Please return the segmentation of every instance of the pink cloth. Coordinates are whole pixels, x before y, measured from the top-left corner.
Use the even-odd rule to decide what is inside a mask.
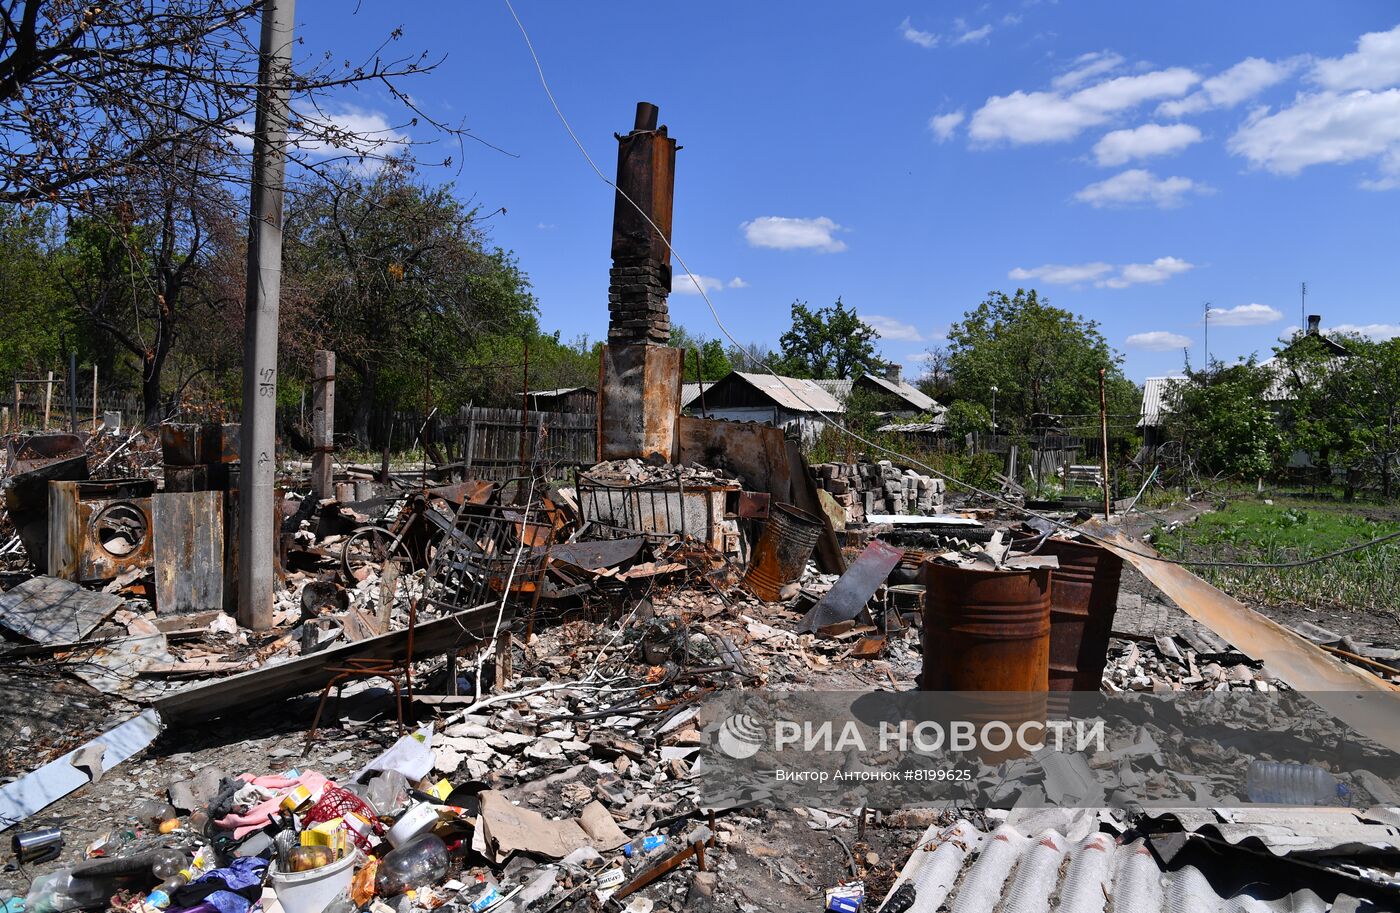
[[[233,830],[235,839],[241,839],[248,834],[265,826],[277,813],[282,797],[294,786],[303,785],[312,793],[313,801],[319,798],[323,790],[331,781],[317,771],[303,771],[300,777],[266,776],[257,777],[247,773],[240,775],[240,779],[276,793],[274,797],[254,806],[244,814],[233,813],[215,822],[218,827],[225,830]]]

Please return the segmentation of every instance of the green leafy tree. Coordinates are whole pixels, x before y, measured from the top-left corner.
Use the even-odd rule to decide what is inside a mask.
[[[944,418],[947,434],[954,440],[960,442],[970,433],[989,433],[992,429],[992,420],[989,410],[980,404],[969,400],[957,400],[949,406]]]
[[[537,337],[536,304],[526,276],[511,253],[491,245],[475,210],[458,200],[451,186],[415,183],[409,169],[392,162],[372,175],[346,169],[333,180],[316,180],[298,190],[288,209],[286,266],[312,298],[307,329],[322,345],[333,349],[355,387],[351,431],[362,444],[368,444],[371,411],[399,402],[421,401],[424,378],[434,376],[437,403],[502,401],[518,395],[526,342]]]
[[[1168,431],[1206,472],[1255,479],[1267,474],[1280,458],[1282,442],[1276,419],[1268,404],[1266,394],[1273,382],[1273,375],[1252,357],[1248,361],[1227,367],[1216,363],[1206,370],[1188,371],[1184,381],[1170,386]]]
[[[1052,305],[1034,290],[1017,289],[1013,296],[993,290],[983,302],[950,327],[947,359],[954,395],[992,409],[994,395],[998,426],[1021,432],[1037,425],[1036,416],[1099,415],[1099,369],[1108,370],[1109,412],[1116,414],[1135,414],[1141,402],[1135,386],[1121,375],[1122,356],[1109,347],[1096,322]]]
[[[854,309],[846,307],[839,297],[833,306],[813,310],[804,302],[794,302],[791,308],[792,326],[780,338],[781,370],[791,376],[819,379],[851,378],[868,371],[878,371],[885,366],[876,349],[877,331],[861,320]]]
[[[56,249],[59,245],[58,227],[46,208],[25,212],[18,207],[0,207],[0,312],[0,375],[7,379],[14,375],[38,376],[42,370],[55,368],[64,361],[70,346],[76,344],[79,333],[56,271]]]
[[[724,346],[720,340],[690,333],[684,326],[677,324],[672,326],[669,346],[685,350],[685,360],[683,375],[687,381],[701,381],[710,382],[720,380],[734,369]],[[697,378],[697,354],[699,375]]]
[[[1383,497],[1391,496],[1394,464],[1400,449],[1400,340],[1377,342],[1355,335],[1332,338],[1346,346],[1346,354],[1339,354],[1320,337],[1304,335],[1285,347],[1278,348],[1272,365],[1276,378],[1274,390],[1281,423],[1289,450],[1306,452],[1325,469],[1340,469],[1344,473],[1346,497],[1353,497],[1360,477],[1369,472],[1378,476]]]

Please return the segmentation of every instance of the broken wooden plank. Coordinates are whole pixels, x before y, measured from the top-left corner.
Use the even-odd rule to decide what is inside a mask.
[[[26,580],[0,596],[0,625],[38,643],[50,644],[82,641],[100,624],[125,602],[122,598],[113,594],[90,591],[73,582],[52,577],[43,576]]]

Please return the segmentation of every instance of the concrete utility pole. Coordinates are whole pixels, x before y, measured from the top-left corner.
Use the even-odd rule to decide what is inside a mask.
[[[289,83],[295,0],[265,0],[263,10],[250,217],[242,399],[240,490],[238,619],[243,626],[258,630],[272,627],[275,574],[275,422],[279,305],[281,274],[283,195],[289,113]]]
[[[335,352],[325,350],[316,350],[313,356],[313,411],[311,423],[313,442],[312,473],[312,483],[319,499],[333,498],[333,464],[332,457],[333,445],[334,409]]]

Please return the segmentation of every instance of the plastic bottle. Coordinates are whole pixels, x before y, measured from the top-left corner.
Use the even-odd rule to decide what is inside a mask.
[[[624,857],[631,858],[635,854],[646,855],[664,846],[667,841],[667,837],[663,835],[646,835],[635,839],[623,847]]]
[[[169,875],[157,888],[147,894],[145,900],[146,904],[157,909],[165,909],[171,906],[173,894],[180,888],[188,884],[216,866],[216,860],[211,848],[205,847],[199,850],[188,864]]]
[[[381,896],[391,897],[417,887],[436,883],[446,876],[449,865],[449,853],[446,844],[434,834],[424,834],[414,838],[381,858],[376,879],[376,889]]]
[[[73,876],[71,869],[65,868],[36,879],[25,898],[26,913],[65,913],[63,911],[106,906],[114,890],[114,885],[108,880]]]
[[[142,824],[160,829],[168,824],[166,823],[178,820],[178,814],[171,804],[155,799],[147,799],[138,804],[133,810],[133,817]]]
[[[1329,771],[1316,766],[1290,762],[1268,762],[1255,760],[1249,764],[1246,780],[1246,791],[1249,801],[1253,803],[1299,806],[1309,806],[1343,804],[1350,793]]]

